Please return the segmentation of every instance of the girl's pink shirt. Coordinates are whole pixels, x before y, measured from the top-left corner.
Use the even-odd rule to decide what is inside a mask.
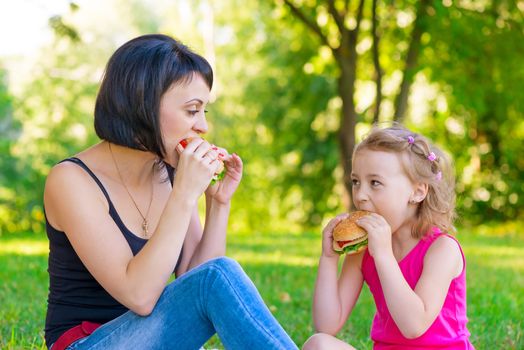
[[[463,270],[459,276],[452,280],[443,306],[435,321],[423,335],[414,339],[408,339],[403,336],[391,316],[387,307],[373,258],[369,254],[366,249],[362,264],[362,272],[365,280],[374,298],[377,310],[372,324],[371,335],[375,350],[412,349],[433,349],[437,348],[448,349],[475,349],[469,341],[469,332],[466,326],[468,320],[466,314],[466,265],[465,258],[459,243],[453,236],[445,235],[456,241],[460,249],[464,264]],[[444,233],[434,227],[433,233],[420,240],[417,244],[398,264],[408,284],[414,289],[422,273],[424,258],[427,251],[434,241]]]

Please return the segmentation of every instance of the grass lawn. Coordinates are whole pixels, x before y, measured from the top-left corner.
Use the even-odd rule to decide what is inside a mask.
[[[472,335],[471,340],[477,349],[524,349],[524,318],[522,305],[524,305],[524,235],[516,233],[521,230],[518,225],[476,227],[475,233],[463,228],[458,235],[466,254],[468,266],[468,302],[469,328]],[[266,233],[250,235],[236,234],[229,237],[228,255],[238,260],[255,283],[271,310],[297,344],[301,345],[313,332],[311,321],[311,299],[316,270],[317,257],[320,251],[320,233],[309,233],[295,235]],[[45,349],[43,342],[43,328],[48,285],[47,274],[47,241],[44,235],[20,235],[0,237],[0,301],[0,349]],[[365,286],[363,292],[352,315],[339,336],[360,349],[370,349],[369,330],[374,308],[372,297]],[[215,336],[205,347],[223,348]]]

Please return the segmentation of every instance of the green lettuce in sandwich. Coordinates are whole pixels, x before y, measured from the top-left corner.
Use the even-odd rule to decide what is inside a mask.
[[[364,216],[371,214],[370,212],[364,211],[356,211],[352,213],[345,219],[338,223],[333,232],[333,249],[340,254],[355,254],[365,250],[368,244],[368,235],[366,231],[355,223],[357,220]]]

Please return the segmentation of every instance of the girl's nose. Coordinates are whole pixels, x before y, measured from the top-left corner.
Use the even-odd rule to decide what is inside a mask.
[[[368,201],[368,197],[364,190],[354,190],[353,192],[353,196],[355,203],[355,204],[360,203],[362,203]]]

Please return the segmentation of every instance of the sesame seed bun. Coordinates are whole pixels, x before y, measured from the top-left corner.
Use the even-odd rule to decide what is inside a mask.
[[[367,246],[367,240],[368,236],[366,231],[355,223],[357,220],[372,213],[366,211],[356,211],[351,213],[347,218],[338,223],[333,232],[333,249],[340,253],[354,254],[364,250]]]

